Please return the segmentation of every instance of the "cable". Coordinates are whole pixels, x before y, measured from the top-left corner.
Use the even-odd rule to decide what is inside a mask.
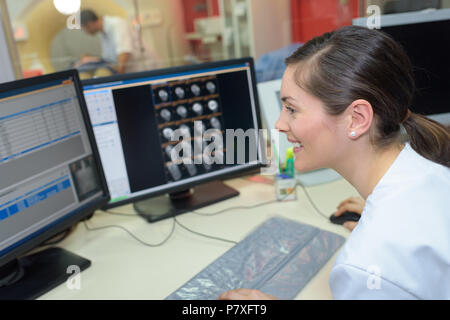
[[[250,206],[237,206],[224,209],[218,211],[214,213],[203,213],[195,211],[189,211],[191,212],[198,215],[205,216],[212,216],[217,215],[230,210],[247,209],[251,209],[270,204],[282,201],[287,197],[290,195],[287,195],[282,198],[283,199],[277,200],[277,199],[265,202]]]
[[[161,246],[168,241],[174,232],[175,228],[175,221],[173,222],[172,229],[167,237],[161,242],[157,244],[151,244],[146,242],[142,240],[137,237],[127,229],[121,226],[117,225],[110,225],[99,227],[92,228],[87,225],[86,221],[83,221],[83,222],[85,226],[88,231],[96,231],[105,229],[110,228],[117,228],[122,230],[126,232],[133,238],[137,241],[146,246],[151,247],[157,247]],[[129,214],[128,214],[128,216],[133,216]]]
[[[102,211],[111,215],[123,216],[134,217],[138,217],[138,215],[136,214],[130,214],[122,213],[114,212],[106,210],[104,210]]]
[[[177,224],[182,228],[196,235],[211,239],[225,242],[235,244],[239,242],[218,237],[207,235],[193,230],[185,226],[178,221],[174,215],[173,217],[174,223],[171,232],[168,237],[159,244],[156,245],[148,244],[141,240],[135,236],[129,231],[121,226],[115,225],[108,226],[91,229],[87,226],[86,221],[85,224],[86,228],[89,230],[99,230],[107,228],[114,227],[122,229],[128,233],[134,238],[138,241],[145,245],[153,247],[161,246],[163,244],[171,237],[173,233],[175,228],[175,224]],[[226,208],[213,213],[203,213],[195,211],[189,211],[195,214],[203,216],[212,216],[217,215],[223,213],[227,211],[241,209],[251,209],[278,202],[284,200],[282,199],[280,200],[273,200],[260,203],[255,205],[249,206],[238,206]],[[323,213],[318,208],[310,196],[305,186],[300,183],[296,183],[301,186],[305,193],[309,201],[315,210],[323,217],[329,221],[329,217]],[[105,210],[104,212],[113,215],[133,217],[139,217],[135,214],[128,214],[116,212],[113,212]]]
[[[194,234],[207,238],[224,242],[236,244],[238,243],[235,241],[222,238],[208,235],[195,231],[185,226],[178,221],[174,215],[173,217],[174,221],[174,225],[170,235],[169,234],[169,238],[173,233],[175,224],[177,224],[184,229]],[[136,214],[128,214],[116,212],[113,212],[105,210],[104,212],[113,215],[123,216],[134,217],[138,217],[138,215]],[[142,241],[138,239],[130,232],[124,228],[119,226],[115,226],[125,230],[127,232],[134,238],[140,242],[142,242]],[[114,227],[114,224],[113,226],[106,226],[109,227]],[[162,244],[169,239],[166,239]],[[106,227],[102,227],[100,228],[104,228]]]
[[[217,215],[230,210],[245,209],[251,209],[265,205],[271,204],[272,203],[279,202],[279,200],[273,200],[265,202],[250,206],[239,206],[231,207],[224,209],[218,211],[213,213],[202,213],[195,211],[189,211],[191,212],[198,215],[207,216],[212,216]],[[280,201],[283,200],[282,198]]]
[[[217,240],[234,244],[235,244],[239,243],[235,241],[222,238],[211,236],[198,232],[195,231],[187,227],[182,224],[174,217],[173,217],[175,222],[181,227],[186,230],[194,234],[207,238],[215,240]]]
[[[320,215],[328,220],[329,220],[329,216],[328,216],[323,213],[318,208],[315,204],[314,202],[307,191],[306,187],[301,184],[302,183],[297,182],[297,184],[301,186],[307,197],[309,201],[314,208]]]
[[[70,228],[66,229],[45,241],[39,245],[39,247],[50,246],[52,246],[61,242],[67,238],[71,233],[73,231],[73,227],[68,227]]]

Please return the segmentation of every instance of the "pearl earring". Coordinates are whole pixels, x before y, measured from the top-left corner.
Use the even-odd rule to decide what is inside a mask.
[[[351,137],[356,137],[356,132],[355,131],[351,131],[350,134]]]

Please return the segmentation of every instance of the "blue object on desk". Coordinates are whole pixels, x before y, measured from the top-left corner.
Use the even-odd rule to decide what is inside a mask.
[[[322,267],[345,241],[343,237],[333,233],[325,231],[309,225],[299,223],[288,219],[275,217],[268,220],[258,227],[245,238],[208,266],[177,290],[166,298],[170,300],[204,300],[217,299],[220,294],[226,291],[238,288],[244,288],[257,289],[265,293],[273,295],[279,299],[293,299],[309,281]]]

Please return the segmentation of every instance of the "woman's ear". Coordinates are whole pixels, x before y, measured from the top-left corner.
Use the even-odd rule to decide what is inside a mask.
[[[367,100],[361,99],[356,100],[347,108],[347,112],[349,116],[348,135],[351,139],[356,139],[367,132],[368,132],[372,124],[373,118],[373,110],[371,104]]]

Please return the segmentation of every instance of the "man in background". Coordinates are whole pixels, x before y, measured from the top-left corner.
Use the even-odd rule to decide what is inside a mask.
[[[132,72],[148,70],[158,68],[158,60],[156,54],[146,47],[137,34],[127,23],[124,19],[118,17],[106,16],[100,17],[93,11],[89,9],[81,10],[80,17],[82,30],[91,35],[99,34],[101,40],[102,52],[102,60],[115,66],[118,73]],[[79,61],[79,64],[99,61],[95,57],[85,56]]]

